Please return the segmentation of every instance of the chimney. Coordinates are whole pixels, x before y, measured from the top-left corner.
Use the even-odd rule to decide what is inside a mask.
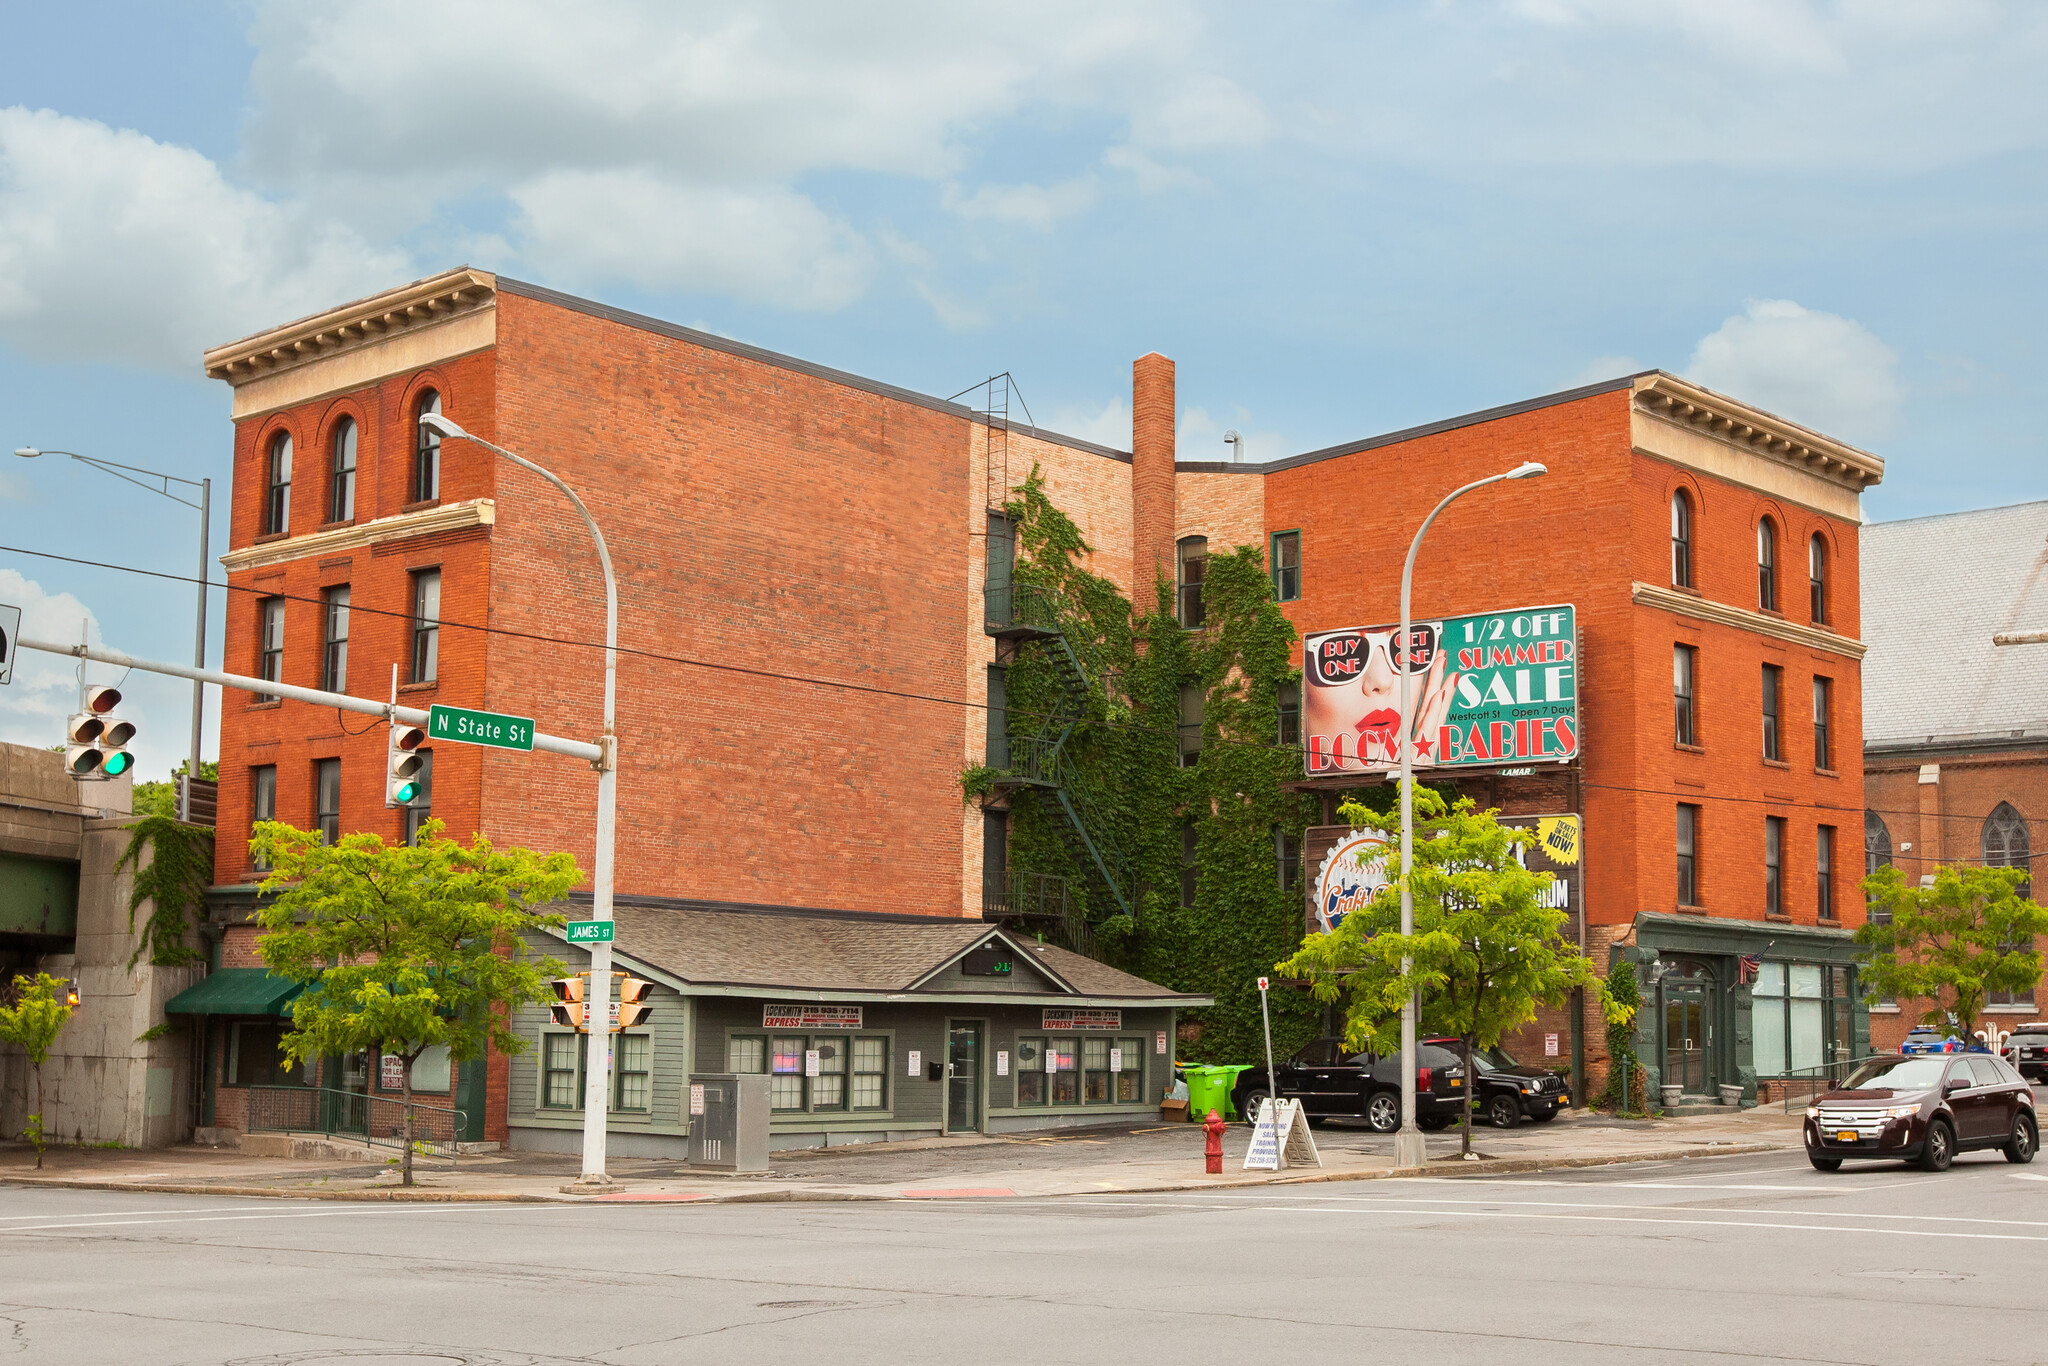
[[[1172,584],[1175,576],[1175,363],[1156,353],[1149,353],[1134,362],[1132,400],[1133,587],[1135,600],[1142,609],[1152,606],[1147,578],[1156,573]]]

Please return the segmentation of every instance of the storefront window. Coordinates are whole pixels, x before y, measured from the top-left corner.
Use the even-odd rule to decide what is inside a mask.
[[[1797,963],[1767,962],[1760,965],[1753,991],[1752,1023],[1755,1071],[1760,1078],[1814,1071],[1835,1060],[1849,1057],[1853,1041],[1851,1004],[1848,998],[1849,973],[1844,969]]]
[[[236,1023],[232,1034],[226,1081],[230,1085],[304,1085],[310,1082],[309,1069],[302,1064],[290,1064],[282,1046],[282,1037],[294,1027],[280,1020]]]
[[[761,1036],[737,1035],[728,1037],[727,1070],[737,1073],[770,1072],[771,1110],[787,1113],[855,1110],[880,1111],[887,1108],[887,1081],[890,1053],[889,1039],[882,1036]],[[811,1055],[816,1054],[816,1074],[811,1076]]]
[[[1048,1093],[1044,1069],[1045,1043],[1043,1039],[1029,1038],[1018,1040],[1016,1046],[1016,1103],[1019,1107],[1045,1105]]]
[[[1115,1038],[1082,1036],[1045,1038],[1020,1037],[1015,1044],[1015,1104],[1020,1107],[1137,1103],[1143,1096],[1144,1039],[1128,1037]]]

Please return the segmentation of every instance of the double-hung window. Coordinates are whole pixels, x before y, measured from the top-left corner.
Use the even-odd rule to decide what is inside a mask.
[[[1816,625],[1827,625],[1829,620],[1827,586],[1826,543],[1823,537],[1817,533],[1809,539],[1809,553],[1810,620]]]
[[[1676,838],[1677,904],[1684,906],[1698,906],[1697,854],[1699,815],[1700,809],[1697,805],[1681,804],[1676,807]]]
[[[1817,917],[1823,921],[1835,920],[1832,871],[1835,842],[1835,827],[1823,825],[1817,828],[1816,860],[1817,894]]]
[[[1776,579],[1776,530],[1772,521],[1767,517],[1759,520],[1757,528],[1758,597],[1760,609],[1775,612],[1778,608],[1778,595]]]
[[[1684,490],[1673,493],[1671,505],[1671,581],[1675,587],[1693,588],[1692,521],[1692,504]]]
[[[1678,643],[1674,649],[1675,744],[1685,746],[1698,746],[1695,686],[1697,663],[1697,647]]]
[[[410,681],[416,683],[434,682],[438,676],[438,645],[441,590],[441,572],[437,569],[418,570],[412,577],[413,597],[411,621],[411,658]]]
[[[1765,909],[1767,914],[1780,915],[1784,913],[1783,890],[1783,866],[1786,821],[1781,817],[1765,817]]]
[[[1179,623],[1185,629],[1199,629],[1204,623],[1204,606],[1202,593],[1206,566],[1206,537],[1192,536],[1181,539],[1177,544],[1177,611]]]
[[[251,813],[252,835],[254,823],[276,820],[276,765],[251,767]],[[258,858],[252,865],[258,871],[267,871],[267,863]]]
[[[1276,600],[1283,602],[1298,600],[1301,593],[1300,568],[1300,531],[1274,533],[1271,543],[1271,570]]]
[[[288,433],[279,433],[272,441],[268,455],[264,532],[268,534],[283,534],[289,530],[290,496],[292,477],[292,440]]]
[[[1783,761],[1780,723],[1783,686],[1783,668],[1767,664],[1762,666],[1761,681],[1762,757],[1769,761]]]
[[[771,1110],[782,1113],[880,1112],[887,1109],[890,1048],[887,1036],[775,1034],[771,1035],[731,1035],[727,1045],[727,1070],[737,1073],[769,1073]]]
[[[262,599],[258,609],[258,676],[267,681],[282,682],[282,657],[284,649],[285,601],[281,596]],[[276,694],[267,694],[269,700],[276,700]]]
[[[415,409],[415,450],[411,493],[414,502],[433,501],[440,496],[440,467],[442,439],[438,432],[417,422],[419,415],[440,414],[442,405],[439,394],[429,390],[418,402]]]
[[[1812,681],[1814,740],[1814,763],[1817,770],[1832,770],[1831,719],[1831,680],[1816,676]]]
[[[555,1109],[575,1109],[581,1106],[581,1074],[583,1034],[565,1033],[546,1033],[543,1038],[541,1107]]]
[[[341,784],[341,761],[337,758],[316,761],[314,765],[315,809],[315,824],[322,843],[331,847],[338,843],[340,832]]]
[[[1279,683],[1276,692],[1277,726],[1277,742],[1285,747],[1299,746],[1301,742],[1301,683],[1297,679]]]
[[[324,648],[322,689],[332,692],[343,693],[347,691],[347,666],[351,596],[349,586],[340,586],[323,591]]]
[[[1191,681],[1182,684],[1179,690],[1179,721],[1177,729],[1181,767],[1191,767],[1198,763],[1203,743],[1205,689],[1199,681]]]
[[[355,517],[355,494],[358,442],[357,426],[352,418],[343,417],[334,430],[328,517],[329,522],[343,522]]]

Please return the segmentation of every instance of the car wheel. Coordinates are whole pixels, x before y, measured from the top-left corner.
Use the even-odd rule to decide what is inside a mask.
[[[1249,1124],[1256,1124],[1259,1109],[1270,1097],[1265,1088],[1250,1090],[1242,1096],[1234,1099],[1234,1103],[1239,1119]]]
[[[1920,1167],[1925,1171],[1938,1172],[1946,1171],[1951,1166],[1954,1155],[1954,1136],[1946,1120],[1937,1119],[1930,1122],[1919,1162]]]
[[[2027,1115],[2023,1114],[2016,1120],[2012,1136],[2002,1150],[2008,1161],[2015,1164],[2025,1164],[2033,1161],[2038,1145],[2038,1139],[2033,1122]]]
[[[1399,1096],[1390,1092],[1381,1092],[1374,1095],[1367,1101],[1366,1118],[1370,1128],[1377,1133],[1394,1133],[1400,1128],[1401,1109]]]
[[[1489,1123],[1498,1128],[1511,1129],[1519,1122],[1521,1115],[1519,1104],[1513,1097],[1505,1095],[1497,1095],[1488,1102],[1485,1113]]]
[[[1809,1150],[1808,1156],[1811,1164],[1815,1169],[1825,1172],[1836,1172],[1843,1166],[1843,1159],[1835,1157],[1827,1157]]]

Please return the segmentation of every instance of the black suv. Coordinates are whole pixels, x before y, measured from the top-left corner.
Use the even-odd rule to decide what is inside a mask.
[[[2003,1056],[2029,1081],[2048,1081],[2048,1024],[2034,1022],[2018,1027],[2004,1042]]]
[[[1300,1101],[1311,1121],[1335,1117],[1363,1118],[1375,1132],[1394,1133],[1400,1126],[1400,1055],[1345,1054],[1339,1038],[1313,1040],[1276,1068],[1278,1087],[1271,1085],[1262,1064],[1241,1073],[1231,1099],[1239,1116],[1250,1121],[1256,1114],[1258,1102],[1273,1094]],[[1426,1129],[1440,1129],[1456,1121],[1463,1108],[1464,1072],[1458,1055],[1434,1043],[1418,1044],[1417,1125]]]
[[[1475,1117],[1501,1128],[1512,1128],[1525,1116],[1535,1122],[1547,1122],[1572,1103],[1564,1078],[1546,1069],[1520,1064],[1498,1046],[1488,1049],[1475,1049],[1472,1055],[1474,1078],[1473,1101]],[[1433,1037],[1423,1041],[1462,1056],[1462,1041],[1453,1037]]]

